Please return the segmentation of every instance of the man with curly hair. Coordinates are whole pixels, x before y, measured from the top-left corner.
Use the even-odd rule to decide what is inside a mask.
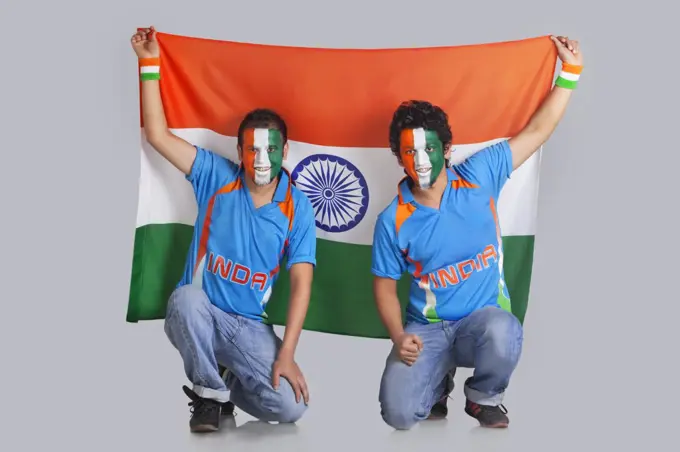
[[[505,285],[502,264],[502,246],[496,206],[501,190],[513,171],[526,161],[548,139],[564,114],[582,67],[582,58],[577,41],[562,37],[552,37],[564,67],[553,89],[525,127],[517,136],[493,144],[479,151],[460,164],[448,165],[452,135],[447,115],[442,109],[425,101],[402,102],[394,114],[390,128],[390,146],[407,175],[399,184],[397,196],[378,216],[374,231],[372,272],[374,276],[374,294],[379,313],[394,345],[386,361],[379,394],[382,418],[395,429],[408,430],[421,420],[445,417],[447,413],[446,401],[453,387],[453,376],[457,367],[474,368],[473,375],[465,381],[465,412],[485,427],[508,427],[509,421],[502,400],[521,353],[523,338],[522,326],[514,315],[500,306],[509,304],[509,294]],[[397,281],[406,271],[413,277],[404,325],[397,293]]]

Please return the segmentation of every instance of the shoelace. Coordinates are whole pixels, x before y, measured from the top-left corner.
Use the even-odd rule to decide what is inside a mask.
[[[497,410],[497,409],[501,411],[504,414],[508,414],[508,410],[503,404],[499,404],[501,405],[495,406],[477,405],[484,411],[488,411],[493,412]]]
[[[200,397],[193,391],[186,386],[183,386],[183,390],[190,399],[191,400],[187,405],[191,407],[190,412],[194,415],[198,413],[208,413],[214,411],[220,410],[222,405],[218,403],[204,399]]]
[[[197,411],[203,411],[207,412],[212,410],[217,409],[221,410],[227,407],[232,402],[227,402],[215,404],[206,402],[205,399],[200,398],[198,395],[186,386],[183,386],[183,392],[192,400],[187,405],[191,407],[190,411],[193,415]],[[233,409],[233,407],[229,407],[229,411],[231,411],[233,416],[236,416],[237,414]],[[207,409],[203,408],[208,405]]]
[[[201,413],[206,413],[216,411],[221,408],[221,405],[215,404],[217,403],[208,402],[202,399],[198,399],[190,402],[187,405],[191,407],[190,411],[192,414]]]

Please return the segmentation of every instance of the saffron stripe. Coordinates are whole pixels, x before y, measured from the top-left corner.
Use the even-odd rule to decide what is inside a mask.
[[[249,110],[265,105],[279,112],[287,122],[291,140],[327,146],[388,148],[389,144],[387,131],[394,111],[401,101],[415,98],[426,99],[440,106],[447,112],[454,131],[454,144],[482,142],[505,136],[514,136],[525,126],[553,84],[556,59],[554,44],[548,36],[500,43],[430,48],[376,49],[325,49],[249,44],[157,33],[158,43],[175,63],[163,65],[163,78],[160,84],[168,125],[172,128],[207,128],[223,135],[235,136],[241,119]],[[262,61],[277,61],[277,80],[272,84],[268,71],[242,71],[242,67],[259,67]],[[419,71],[404,71],[403,67],[418,67]]]

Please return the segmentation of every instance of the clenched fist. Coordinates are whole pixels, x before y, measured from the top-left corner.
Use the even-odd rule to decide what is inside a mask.
[[[156,39],[156,29],[152,26],[148,28],[143,28],[139,30],[132,36],[131,40],[132,46],[138,58],[152,58],[159,57],[160,53],[158,43]]]
[[[405,333],[403,333],[394,344],[402,361],[409,366],[412,366],[416,361],[423,348],[422,340],[417,335]]]
[[[579,66],[583,65],[583,57],[580,48],[579,41],[570,39],[564,36],[551,36],[551,38],[556,47],[560,60],[564,63]]]

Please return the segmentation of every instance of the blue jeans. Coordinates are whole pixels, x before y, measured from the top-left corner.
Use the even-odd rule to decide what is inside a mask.
[[[395,346],[387,359],[381,382],[379,397],[382,417],[386,423],[396,429],[404,430],[413,427],[417,422],[427,418],[433,405],[442,397],[446,395],[448,375],[458,367],[474,368],[473,376],[465,382],[464,394],[469,401],[482,405],[499,405],[508,386],[510,378],[520,358],[523,339],[522,326],[515,316],[497,307],[484,307],[457,321],[444,321],[429,324],[407,323],[405,331],[420,337],[423,343],[423,350],[413,366],[408,366],[400,360]]]
[[[306,409],[305,401],[296,402],[293,389],[285,378],[281,378],[278,390],[273,389],[271,381],[272,369],[282,342],[271,326],[260,322],[224,312],[212,304],[203,290],[197,286],[186,285],[176,289],[169,299],[165,321],[165,331],[171,343],[180,352],[187,378],[193,383],[193,389],[199,396],[223,402],[230,400],[239,408],[256,418],[268,422],[292,423],[300,419]],[[230,370],[229,375],[225,382],[218,371],[218,363]]]

